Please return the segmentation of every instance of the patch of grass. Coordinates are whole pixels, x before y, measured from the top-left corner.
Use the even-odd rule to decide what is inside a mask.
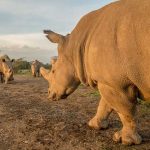
[[[140,110],[141,108],[141,113],[144,114],[149,114],[150,112],[150,102],[148,101],[138,100],[138,104],[141,105]]]
[[[83,97],[99,97],[100,96],[99,91],[93,91],[95,92],[85,93],[81,93],[80,96]]]
[[[80,96],[82,97],[86,97],[90,94],[88,93],[80,93]]]
[[[83,97],[99,97],[100,96],[99,91],[95,91],[91,92],[90,93],[88,92],[84,93],[80,93],[80,96]]]
[[[148,106],[146,107],[150,107],[150,101],[146,101],[138,99],[138,104]]]
[[[82,84],[82,83],[78,86],[80,87],[84,87],[85,85]]]
[[[89,96],[95,97],[99,97],[100,95],[99,91],[95,91],[90,93],[89,92]]]

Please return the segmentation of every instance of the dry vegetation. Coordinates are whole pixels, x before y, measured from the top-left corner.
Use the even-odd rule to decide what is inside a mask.
[[[112,113],[109,119],[110,125],[109,129],[100,131],[98,131],[91,129],[87,126],[87,122],[94,116],[98,104],[99,94],[92,89],[82,86],[81,86],[69,97],[65,100],[58,101],[52,102],[47,99],[47,82],[42,78],[32,78],[31,76],[23,75],[15,75],[15,80],[12,84],[4,85],[0,85],[0,143],[0,150],[44,150],[113,150],[150,150],[150,127],[149,129],[150,122],[150,104],[143,102],[140,104],[138,104],[138,112],[136,117],[138,122],[139,131],[143,138],[143,144],[129,147],[114,143],[112,140],[113,133],[121,128],[121,124],[118,117],[116,113]]]

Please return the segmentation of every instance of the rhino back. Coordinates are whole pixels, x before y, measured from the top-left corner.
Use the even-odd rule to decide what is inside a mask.
[[[128,1],[130,0],[121,1],[115,5],[111,5],[105,9],[105,15],[102,20],[100,24],[95,31],[89,43],[87,44],[89,49],[89,53],[87,54],[89,58],[90,64],[92,64],[91,69],[95,68],[95,72],[99,68],[101,73],[105,74],[105,78],[116,80],[121,79],[122,81],[122,76],[126,76],[134,83],[139,87],[146,87],[148,90],[150,87],[150,76],[146,73],[150,72],[150,60],[149,62],[150,54],[150,17],[149,19],[150,13],[150,1],[146,0],[140,1],[141,0],[136,0]],[[144,61],[139,61],[142,59]]]
[[[126,83],[130,81],[136,85],[140,88],[147,89],[150,91],[150,60],[149,62],[150,54],[150,16],[150,1],[146,0],[122,0],[103,7],[103,8],[92,12],[83,17],[72,32],[69,39],[68,48],[72,52],[68,55],[72,55],[75,66],[79,71],[78,75],[87,78],[88,82],[94,81],[94,80],[112,84],[118,83],[119,84]],[[142,59],[144,61],[138,61]]]

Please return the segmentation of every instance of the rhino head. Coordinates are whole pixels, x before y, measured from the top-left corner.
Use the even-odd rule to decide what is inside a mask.
[[[1,71],[4,77],[4,79],[3,80],[5,81],[6,85],[8,81],[13,80],[13,69],[12,62],[14,62],[13,58],[11,61],[8,61],[4,59],[0,60],[1,61],[0,64],[0,73]]]
[[[45,79],[48,80],[49,84],[48,95],[49,93],[49,98],[53,100],[57,100],[66,98],[69,95],[77,88],[80,83],[80,82],[76,74],[75,69],[73,65],[73,62],[70,55],[67,51],[68,45],[69,35],[64,36],[53,32],[48,30],[44,30],[44,33],[47,34],[46,36],[51,42],[59,44],[58,45],[58,56],[57,61],[53,61],[52,67],[50,72],[44,71],[44,69],[42,69],[40,70]]]

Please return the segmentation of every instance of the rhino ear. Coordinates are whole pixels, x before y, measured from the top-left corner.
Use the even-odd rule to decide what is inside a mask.
[[[62,35],[56,33],[50,30],[44,30],[43,32],[48,35],[46,35],[46,36],[50,41],[54,43],[59,43],[57,44],[62,43],[63,43],[63,42],[65,39],[66,38]]]

